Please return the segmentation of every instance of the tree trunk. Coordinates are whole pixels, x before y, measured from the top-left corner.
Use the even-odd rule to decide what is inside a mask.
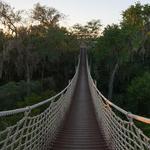
[[[41,75],[41,91],[43,91],[44,87],[43,88],[44,75],[44,68],[45,60],[42,64]]]
[[[117,62],[110,76],[109,84],[108,89],[108,99],[111,99],[113,94],[113,90],[114,84],[115,75],[119,67],[118,63]]]
[[[26,75],[27,89],[27,93],[28,97],[30,93],[30,80],[31,82],[30,75],[30,68],[28,63],[26,63]]]
[[[3,58],[4,57],[0,56],[0,80],[2,78],[3,68]]]

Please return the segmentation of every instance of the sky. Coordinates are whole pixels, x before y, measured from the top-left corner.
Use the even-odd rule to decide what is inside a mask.
[[[61,23],[65,26],[71,26],[77,23],[84,24],[88,21],[92,20],[93,19],[98,19],[100,20],[102,25],[105,26],[109,24],[115,23],[117,24],[121,21],[121,17],[122,11],[126,9],[131,5],[136,3],[138,1],[136,0],[2,0],[6,2],[7,2],[12,6],[17,9],[23,9],[27,10],[33,8],[33,5],[38,2],[49,7],[53,7],[57,9],[58,11],[62,13],[66,16],[64,21]],[[143,4],[150,3],[150,0],[137,0]]]

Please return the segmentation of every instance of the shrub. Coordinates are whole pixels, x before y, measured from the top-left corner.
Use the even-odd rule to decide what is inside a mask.
[[[132,80],[130,85],[129,85],[127,90],[127,94],[128,100],[127,98],[128,104],[128,106],[131,111],[135,113],[138,113],[144,115],[150,115],[150,73],[148,72],[146,72],[142,75],[144,76],[137,77]]]

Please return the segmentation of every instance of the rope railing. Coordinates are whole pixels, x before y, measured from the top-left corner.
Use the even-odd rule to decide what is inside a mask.
[[[94,105],[97,117],[97,118],[100,128],[102,128],[104,132],[104,135],[107,141],[108,146],[115,150],[150,150],[150,138],[145,135],[136,125],[133,120],[135,120],[148,124],[150,124],[150,119],[135,115],[131,113],[126,111],[114,104],[104,97],[101,93],[97,88],[92,78],[90,73],[90,69],[88,65],[88,59],[87,61],[87,65],[88,79],[90,90]],[[126,120],[120,117],[119,117],[117,113],[115,113],[114,109],[118,111],[118,113],[124,114],[127,118]]]
[[[28,106],[24,108],[14,109],[16,110],[2,111],[0,113],[0,119],[2,119],[6,117],[16,116],[22,113],[23,117],[15,124],[7,127],[3,130],[0,129],[0,150],[43,150],[50,149],[52,146],[53,140],[55,139],[56,135],[59,130],[71,103],[72,97],[78,77],[79,67],[80,60],[79,59],[78,65],[76,69],[76,72],[73,78],[66,88],[56,95],[52,97],[51,98],[31,106]],[[35,110],[36,108],[47,105],[45,106],[49,105],[48,106],[44,111],[38,114],[34,115],[32,114],[32,110]]]

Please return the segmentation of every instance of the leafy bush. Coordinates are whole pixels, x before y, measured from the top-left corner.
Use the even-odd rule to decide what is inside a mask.
[[[48,93],[43,97],[42,98],[40,94],[43,94],[41,88],[42,90],[42,86],[40,81],[31,81],[29,85],[24,81],[19,81],[21,82],[10,82],[2,86],[0,86],[0,109],[2,110],[6,110],[15,108],[19,106],[23,106],[33,104],[42,100],[45,98],[47,98],[46,96],[52,96],[51,95],[51,91],[45,91]],[[46,79],[43,81],[45,82],[47,81],[47,85],[44,90],[46,90],[50,87],[51,83],[52,80]],[[27,92],[28,86],[30,87],[30,93],[28,96]],[[45,84],[46,86],[46,83],[44,83]],[[24,104],[19,104],[22,103]],[[52,93],[54,93],[53,91]]]
[[[51,97],[56,94],[55,93],[55,92],[51,90],[48,90],[39,94],[32,93],[30,96],[27,96],[23,99],[25,100],[18,101],[17,104],[18,107],[23,107],[32,105],[42,101]]]
[[[129,85],[127,90],[127,94],[128,100],[127,98],[128,106],[128,107],[132,112],[137,113],[144,115],[150,115],[150,108],[149,110],[150,106],[150,74],[149,72],[145,72],[143,76],[137,77],[132,80],[130,85]]]

